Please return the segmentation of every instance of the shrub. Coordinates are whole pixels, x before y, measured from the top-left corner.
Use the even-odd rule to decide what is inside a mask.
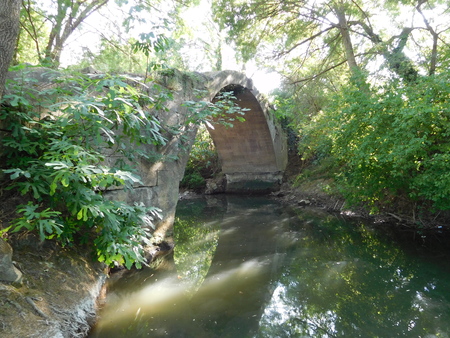
[[[125,159],[131,161],[145,154],[139,153],[139,144],[165,144],[165,138],[161,135],[159,122],[151,116],[149,109],[163,106],[164,95],[149,97],[144,95],[125,83],[124,79],[105,75],[92,79],[79,75],[51,73],[53,86],[41,91],[32,77],[27,77],[25,70],[25,76],[8,85],[16,87],[13,94],[5,95],[0,112],[0,119],[3,129],[1,161],[3,173],[8,174],[10,181],[7,189],[17,190],[29,199],[28,203],[17,208],[19,216],[6,231],[14,232],[25,229],[39,232],[41,240],[53,238],[65,245],[73,244],[77,240],[92,241],[98,260],[109,264],[125,264],[128,269],[134,262],[139,268],[144,261],[143,245],[148,242],[153,220],[160,215],[155,207],[146,208],[142,205],[131,206],[121,202],[108,200],[104,194],[109,187],[117,186],[132,189],[133,184],[140,182],[139,178],[126,163]],[[109,166],[104,163],[106,152],[114,152],[122,156],[122,160]],[[148,104],[146,110],[139,102]]]
[[[321,135],[315,140],[321,140],[316,148],[329,149],[328,154],[334,157],[339,164],[340,171],[337,178],[346,197],[355,203],[363,201],[377,207],[403,197],[412,201],[431,204],[435,210],[450,210],[450,175],[447,170],[450,164],[450,89],[448,73],[437,76],[423,77],[417,83],[402,85],[395,81],[385,85],[365,90],[356,85],[350,85],[335,101],[335,105],[316,118],[317,125],[311,127],[310,135]]]

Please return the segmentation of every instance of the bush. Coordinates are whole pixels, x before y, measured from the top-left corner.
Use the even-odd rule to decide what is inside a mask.
[[[105,164],[104,152],[115,152],[131,162],[143,154],[139,153],[137,146],[144,144],[164,144],[165,140],[160,131],[159,123],[139,102],[153,102],[150,108],[163,105],[164,96],[147,97],[128,85],[119,77],[102,76],[95,79],[89,79],[80,75],[61,74],[51,73],[52,83],[60,84],[40,91],[32,77],[25,77],[8,85],[16,87],[13,94],[4,96],[0,113],[0,119],[4,132],[0,141],[2,149],[1,158],[2,172],[9,175],[10,182],[7,189],[16,190],[29,199],[28,203],[17,208],[19,216],[6,231],[16,232],[25,229],[39,232],[41,240],[53,238],[65,245],[72,244],[78,240],[92,241],[98,260],[109,264],[125,264],[128,269],[134,262],[139,268],[144,261],[143,246],[151,236],[149,232],[155,218],[159,216],[157,208],[132,205],[106,199],[104,194],[107,188],[121,186],[129,189],[141,180],[122,159],[108,168]]]
[[[203,190],[206,186],[206,179],[214,177],[215,174],[220,171],[220,166],[217,152],[210,136],[208,132],[204,126],[200,126],[196,136],[196,138],[190,153],[190,157],[186,166],[185,174],[180,184],[181,187],[193,190]]]
[[[395,81],[383,86],[365,90],[356,84],[351,85],[335,100],[335,104],[323,114],[316,117],[316,124],[312,126],[308,135],[319,141],[315,147],[321,149],[329,149],[329,155],[333,156],[340,165],[340,171],[337,178],[347,199],[356,203],[363,201],[377,207],[405,197],[413,202],[428,203],[436,210],[450,210],[450,175],[448,171],[450,163],[450,88],[448,74],[438,76],[425,77],[413,84],[403,85]]]
[[[200,173],[194,169],[188,168],[185,173],[185,175],[182,180],[180,186],[192,190],[198,191],[204,189],[206,186],[206,181],[204,177],[202,177]]]

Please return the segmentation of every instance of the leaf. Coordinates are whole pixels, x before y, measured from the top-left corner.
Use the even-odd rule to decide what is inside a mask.
[[[64,187],[68,187],[69,185],[69,181],[67,176],[65,174],[60,181],[61,183]]]
[[[11,180],[13,180],[19,177],[21,173],[21,171],[17,170],[15,170],[14,175],[13,173],[10,177]],[[7,172],[6,170],[5,172]]]
[[[81,220],[83,217],[83,209],[80,209],[77,214],[76,216],[78,220]]]
[[[51,162],[45,163],[45,166],[53,167],[53,169],[58,170],[64,169],[65,168],[69,168],[69,164],[65,162],[59,161],[55,161],[57,162]]]

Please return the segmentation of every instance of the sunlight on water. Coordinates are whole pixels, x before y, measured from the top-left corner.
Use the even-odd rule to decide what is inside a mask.
[[[113,324],[115,326],[121,322],[135,321],[140,314],[144,314],[147,316],[154,316],[165,312],[178,302],[185,302],[188,300],[185,296],[186,290],[186,284],[177,279],[169,277],[152,283],[126,297],[115,298],[110,296],[109,303],[103,312],[101,316],[108,319],[101,322],[98,329],[104,329]],[[244,262],[237,267],[208,277],[204,282],[199,294],[212,294],[219,293],[220,290],[227,289],[239,288],[242,279],[246,279],[246,283],[252,283],[260,275],[262,271],[268,264],[268,259],[259,260],[255,259]],[[196,286],[197,291],[200,286]]]
[[[167,278],[153,283],[147,286],[142,289],[124,297],[114,299],[115,297],[110,297],[108,306],[103,310],[102,318],[106,318],[98,324],[100,329],[123,322],[133,321],[139,313],[145,313],[150,316],[165,310],[168,304],[176,303],[179,299],[183,297],[184,292],[184,288],[172,278]]]
[[[129,274],[112,285],[100,321],[90,337],[187,337],[191,338],[240,337],[268,338],[279,337],[449,337],[450,325],[450,256],[446,246],[436,248],[432,245],[425,251],[424,241],[418,245],[411,239],[395,242],[388,236],[361,222],[350,221],[315,209],[286,209],[268,199],[228,197],[217,202],[185,201],[179,205],[174,232],[176,244],[174,255],[157,271],[146,269]]]

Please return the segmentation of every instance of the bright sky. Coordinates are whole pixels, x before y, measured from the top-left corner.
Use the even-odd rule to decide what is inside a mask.
[[[281,78],[279,74],[274,72],[267,73],[266,70],[259,69],[254,62],[247,62],[244,68],[242,64],[238,64],[235,58],[235,54],[233,48],[229,45],[225,45],[225,36],[224,32],[220,32],[223,38],[222,53],[222,69],[229,70],[243,71],[248,77],[252,79],[255,87],[261,93],[268,94],[279,87],[281,82]],[[197,35],[198,34],[206,36],[209,34],[205,27],[208,19],[212,17],[211,10],[210,0],[201,0],[200,5],[190,8],[183,13],[183,17],[189,27],[195,30]],[[192,50],[191,53],[199,53],[199,51]],[[211,69],[201,69],[207,71]]]
[[[83,52],[87,49],[94,53],[98,51],[98,45],[100,40],[99,31],[112,24],[120,25],[119,20],[112,22],[107,18],[98,13],[93,13],[85,22],[83,32],[73,35],[67,45],[63,52],[61,60],[62,66],[66,66],[76,63],[82,56]],[[249,62],[244,66],[236,62],[233,49],[232,47],[222,42],[222,69],[227,70],[231,70],[244,71],[248,77],[252,79],[257,90],[262,93],[267,94],[280,86],[281,78],[276,72],[268,73],[264,70],[259,69],[253,62]],[[197,37],[206,37],[210,36],[205,25],[211,16],[208,0],[202,0],[199,6],[188,9],[183,15],[187,25],[192,29],[193,35],[193,40]],[[186,47],[185,52],[189,54],[189,58],[197,69],[197,71],[209,71],[211,70],[198,65],[209,65],[205,60],[204,51],[199,49],[198,45],[191,47]],[[137,36],[143,32],[148,32],[149,23],[136,27],[132,34]],[[109,9],[110,12],[114,11],[118,11],[118,9]],[[110,8],[115,6],[112,1]],[[223,32],[216,32],[223,35]],[[121,15],[113,16],[114,17],[118,17]],[[106,16],[111,18],[111,15]],[[210,26],[213,23],[209,22]]]

